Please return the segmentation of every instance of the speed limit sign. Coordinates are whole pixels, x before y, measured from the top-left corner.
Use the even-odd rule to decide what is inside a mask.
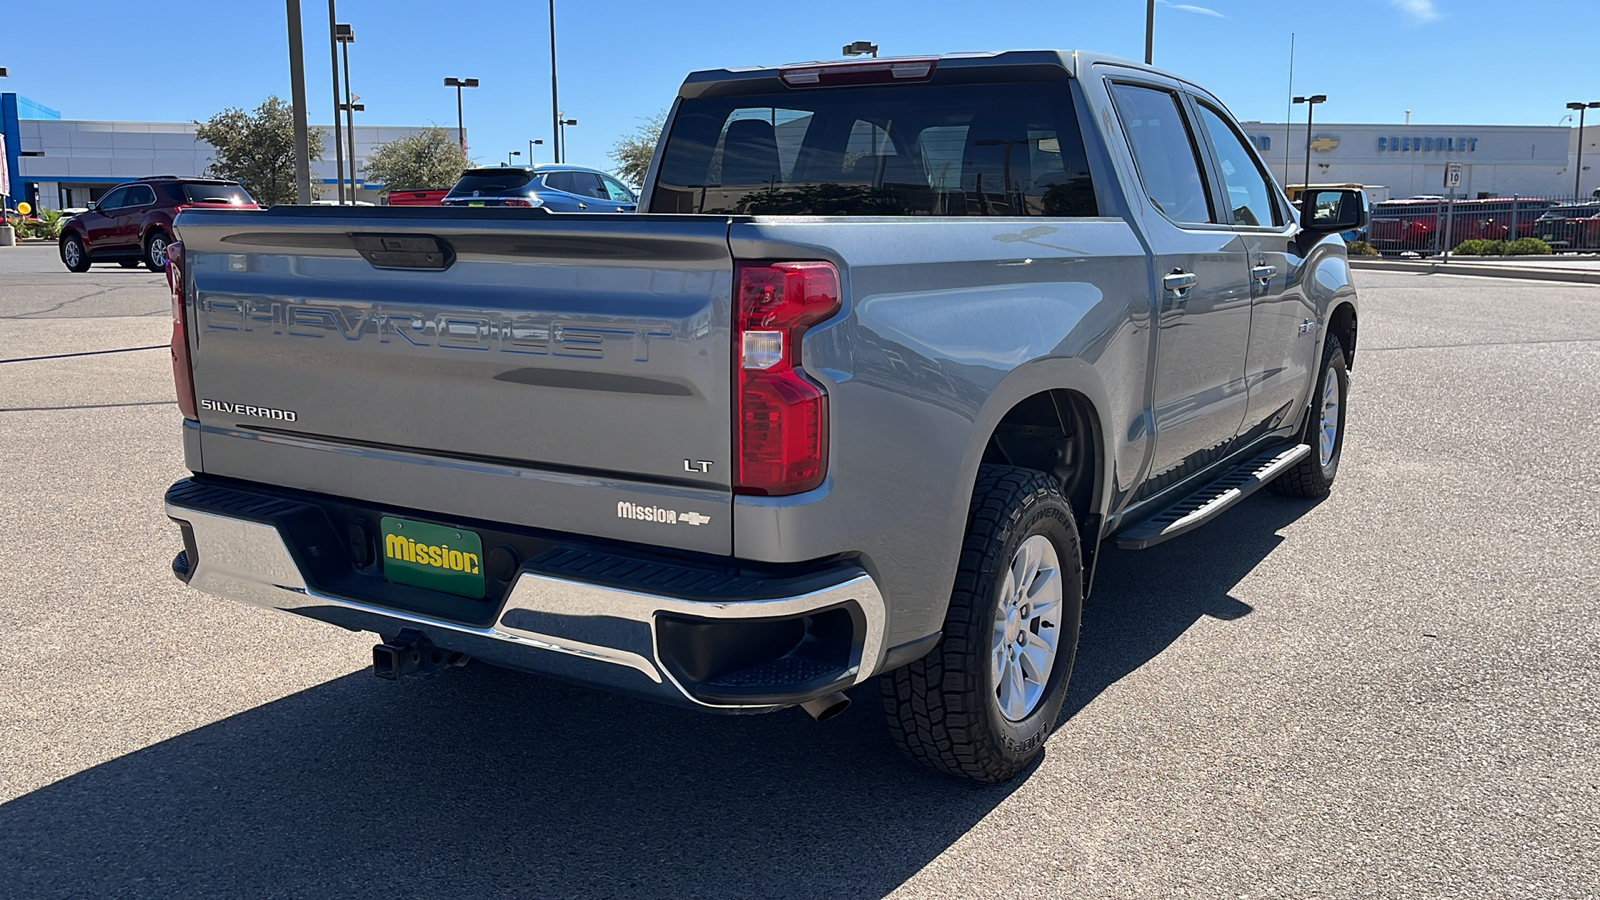
[[[1449,188],[1460,188],[1462,185],[1462,173],[1464,165],[1458,162],[1451,162],[1446,164],[1445,174],[1444,187]]]

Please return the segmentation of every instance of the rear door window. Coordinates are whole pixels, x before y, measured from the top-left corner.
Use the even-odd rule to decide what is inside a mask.
[[[1177,94],[1162,89],[1130,84],[1113,84],[1112,89],[1118,114],[1129,142],[1138,172],[1148,198],[1168,218],[1177,223],[1206,223],[1215,221],[1204,180],[1197,145],[1180,110]]]
[[[944,84],[928,83],[684,99],[667,135],[651,211],[726,214],[936,216],[1096,216],[1099,212],[1068,85],[1062,83]]]
[[[148,185],[137,185],[127,189],[128,193],[124,199],[124,205],[132,207],[153,204],[156,200],[154,190]]]

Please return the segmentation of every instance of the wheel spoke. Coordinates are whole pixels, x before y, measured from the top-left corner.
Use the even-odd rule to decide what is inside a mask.
[[[1059,569],[1049,568],[1041,568],[1037,573],[1027,590],[1028,601],[1035,611],[1035,616],[1041,608],[1051,605],[1058,601],[1060,592],[1059,580],[1060,574]]]
[[[1008,667],[1008,683],[1010,687],[1010,701],[1005,708],[1006,714],[1014,720],[1019,720],[1026,716],[1028,711],[1027,694],[1022,668],[1015,660]]]
[[[1027,678],[1042,686],[1047,681],[1053,660],[1053,654],[1050,649],[1042,644],[1030,642],[1021,652],[1018,668],[1025,674]]]

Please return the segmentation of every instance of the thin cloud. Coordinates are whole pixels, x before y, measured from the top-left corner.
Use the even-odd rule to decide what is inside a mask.
[[[1434,0],[1388,0],[1391,4],[1402,12],[1416,24],[1426,24],[1437,20],[1443,16],[1435,6]]]
[[[1186,4],[1171,3],[1166,0],[1157,0],[1158,4],[1177,10],[1185,12],[1219,18],[1227,18],[1225,15],[1216,10],[1204,7]],[[1428,2],[1428,0],[1423,0],[1423,2]]]

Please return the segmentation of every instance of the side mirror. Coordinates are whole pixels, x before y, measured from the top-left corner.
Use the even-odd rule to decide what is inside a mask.
[[[89,201],[86,207],[87,211],[93,212],[98,209],[98,201]]]
[[[1364,192],[1356,189],[1308,189],[1302,197],[1301,222],[1302,230],[1320,235],[1365,229],[1370,222],[1370,204]]]

